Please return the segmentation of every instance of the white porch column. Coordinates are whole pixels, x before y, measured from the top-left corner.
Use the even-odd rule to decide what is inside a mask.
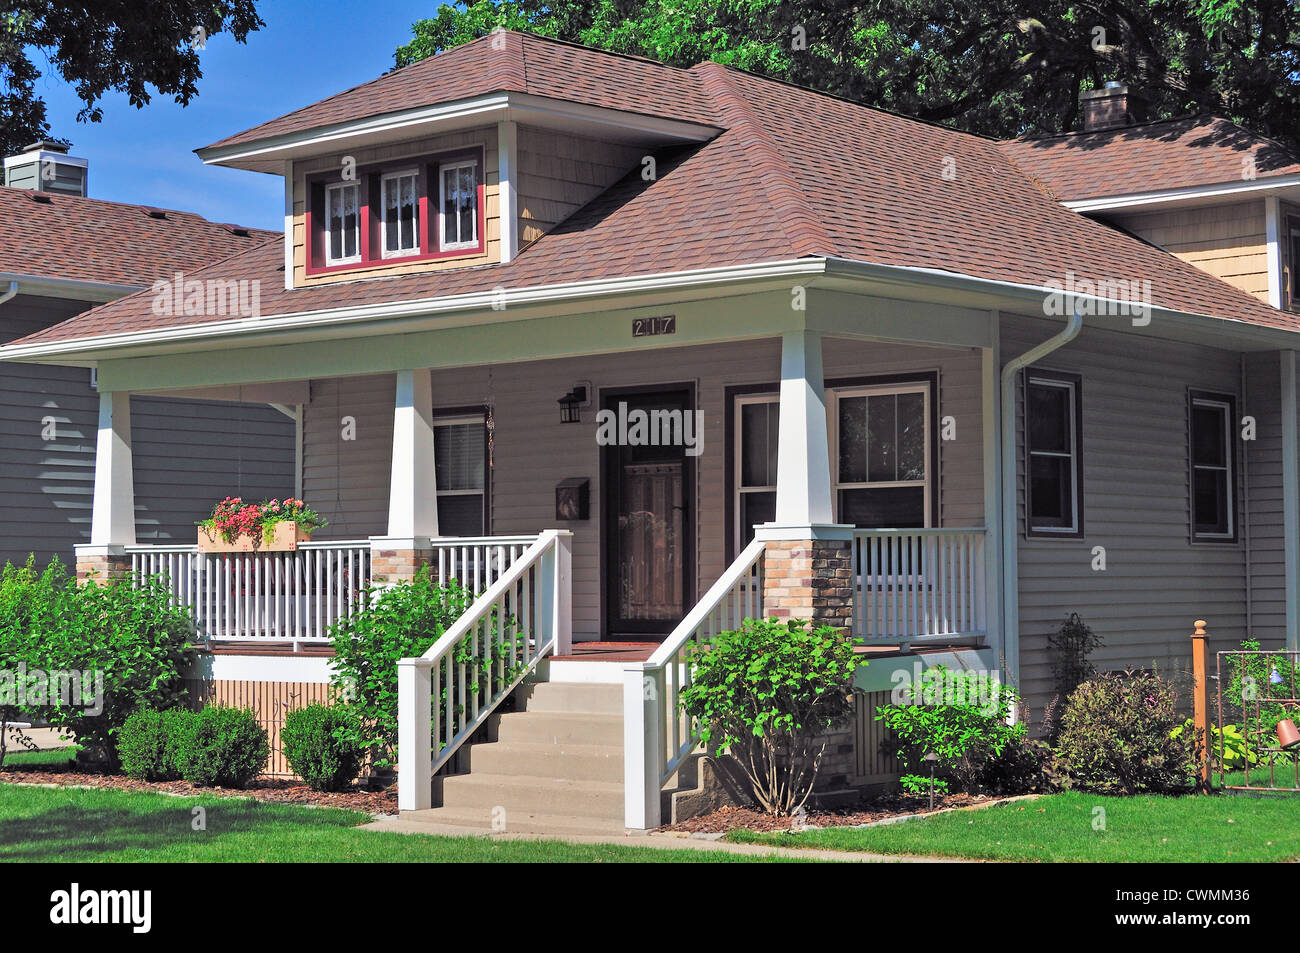
[[[984,567],[985,581],[984,604],[988,644],[994,653],[994,664],[1000,666],[1006,654],[1004,642],[1002,586],[1002,512],[1001,425],[999,376],[1000,372],[1000,329],[999,313],[995,311],[990,314],[991,346],[981,349],[981,419],[983,468],[985,544]]]
[[[412,539],[438,536],[437,504],[435,478],[435,457],[431,371],[427,369],[401,371],[397,372],[388,528],[388,538]]]
[[[1283,525],[1285,589],[1286,646],[1290,649],[1300,648],[1300,468],[1297,411],[1297,363],[1295,350],[1284,350],[1280,352],[1281,396]]]
[[[96,547],[135,545],[136,538],[129,392],[114,391],[100,393],[90,545]]]
[[[501,263],[507,263],[518,255],[518,164],[517,126],[514,121],[502,120],[497,125],[499,186],[498,190]]]
[[[793,331],[783,334],[779,418],[779,434],[775,525],[785,527],[830,524],[832,520],[830,461],[820,332]]]

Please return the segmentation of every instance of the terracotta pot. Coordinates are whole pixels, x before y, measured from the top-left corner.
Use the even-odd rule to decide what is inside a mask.
[[[1283,719],[1278,724],[1276,730],[1280,748],[1286,750],[1300,745],[1300,732],[1292,719]]]
[[[219,535],[211,536],[204,527],[198,527],[197,544],[200,552],[211,553],[243,553],[277,551],[295,551],[300,543],[311,541],[311,532],[302,530],[297,524],[291,521],[282,521],[274,525],[270,542],[244,534],[229,543]]]

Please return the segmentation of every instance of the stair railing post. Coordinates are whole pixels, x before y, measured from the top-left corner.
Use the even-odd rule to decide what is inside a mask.
[[[555,539],[554,586],[555,584],[554,609],[555,655],[567,655],[571,653],[572,642],[572,533],[568,531],[559,531]]]
[[[401,811],[423,810],[432,807],[432,742],[431,723],[432,663],[421,658],[405,658],[398,661],[398,806]]]
[[[1208,792],[1210,779],[1210,759],[1209,755],[1213,742],[1210,729],[1208,693],[1208,635],[1206,629],[1206,620],[1196,620],[1194,624],[1195,629],[1192,635],[1193,674],[1194,678],[1193,697],[1193,710],[1194,730],[1202,746],[1199,774],[1202,790]]]
[[[663,701],[663,672],[637,663],[624,667],[624,749],[625,827],[634,830],[650,830],[660,825],[660,764],[662,751],[660,707]]]

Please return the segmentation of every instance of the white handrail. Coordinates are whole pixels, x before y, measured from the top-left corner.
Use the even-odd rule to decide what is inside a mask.
[[[691,654],[705,650],[717,633],[738,627],[747,618],[760,618],[763,611],[763,555],[767,544],[757,539],[748,545],[647,661],[624,666],[625,821],[628,828],[647,829],[659,826],[661,790],[700,743],[700,726],[680,712],[681,691],[690,683],[692,671]]]
[[[567,653],[571,644],[571,532],[564,530],[548,530],[544,532],[497,578],[421,657],[398,660],[398,703],[399,739],[398,789],[400,810],[417,810],[431,807],[431,779],[548,653]]]

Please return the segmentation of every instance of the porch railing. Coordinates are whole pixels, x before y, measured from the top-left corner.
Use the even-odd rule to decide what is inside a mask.
[[[855,530],[852,545],[854,588],[854,635],[870,642],[904,641],[986,635],[986,597],[985,528],[954,528]]]
[[[699,725],[680,711],[681,691],[690,683],[693,656],[706,650],[718,633],[735,628],[746,618],[759,618],[763,612],[763,541],[755,540],[739,555],[706,594],[646,662],[624,666],[625,823],[629,828],[646,829],[660,825],[660,792],[700,743]]]
[[[164,575],[176,605],[185,605],[191,609],[198,637],[212,640],[311,643],[328,642],[330,626],[340,618],[349,618],[364,609],[367,590],[371,584],[371,544],[369,539],[303,543],[296,551],[222,554],[200,553],[195,545],[170,544],[128,547],[134,579]],[[431,572],[440,584],[455,579],[477,595],[490,586],[516,561],[536,537],[512,536],[473,538],[443,538],[432,540]]]
[[[431,778],[547,654],[568,652],[572,638],[571,532],[550,529],[542,533],[473,603],[433,646],[420,657],[403,659],[398,662],[399,774],[399,809],[416,810],[431,806]]]

